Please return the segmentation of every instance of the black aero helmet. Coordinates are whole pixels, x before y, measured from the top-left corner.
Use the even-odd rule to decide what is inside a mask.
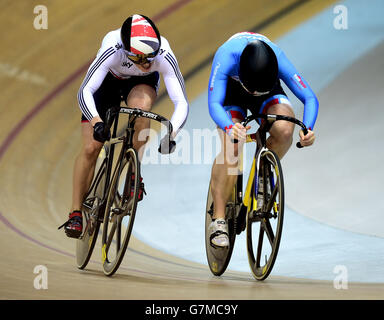
[[[129,59],[136,63],[140,63],[144,61],[150,61],[158,54],[161,44],[160,34],[154,23],[147,17],[143,15],[135,14],[125,20],[121,28],[121,39]]]
[[[240,81],[244,88],[250,93],[254,95],[259,95],[268,93],[273,89],[277,81],[278,75],[278,64],[276,56],[271,47],[262,41],[256,40],[247,44],[242,53],[240,59],[239,75]]]

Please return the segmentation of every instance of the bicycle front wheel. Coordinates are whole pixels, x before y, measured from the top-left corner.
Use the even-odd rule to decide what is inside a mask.
[[[102,241],[102,256],[104,273],[109,276],[114,274],[119,267],[122,261],[128,245],[132,230],[137,206],[139,192],[140,170],[140,165],[137,153],[135,149],[131,148],[127,150],[125,155],[121,162],[117,165],[109,188],[104,217]]]
[[[254,194],[262,193],[262,205],[258,204],[257,210],[251,211],[247,214],[247,247],[249,264],[253,274],[257,280],[265,280],[269,275],[273,267],[278,253],[282,232],[284,212],[284,186],[282,168],[278,157],[273,151],[267,150],[262,153],[260,159],[260,169],[258,175],[258,181],[263,180],[263,190],[257,190]]]

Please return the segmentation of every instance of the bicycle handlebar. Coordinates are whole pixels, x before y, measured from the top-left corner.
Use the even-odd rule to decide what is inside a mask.
[[[130,114],[131,115],[135,115],[139,117],[143,117],[148,118],[148,119],[157,121],[166,126],[168,131],[168,136],[169,134],[170,136],[173,131],[173,127],[171,122],[166,118],[162,116],[152,112],[144,111],[140,109],[134,108],[120,108],[120,113]]]
[[[257,119],[262,119],[272,123],[279,120],[283,120],[288,121],[300,126],[302,128],[304,135],[308,135],[308,130],[304,123],[297,119],[293,117],[283,115],[267,114],[251,114],[250,116],[246,117],[242,124],[244,127],[250,122]],[[296,145],[299,149],[304,147],[299,143],[301,142],[297,142]]]
[[[135,115],[137,117],[143,117],[160,122],[161,123],[167,127],[168,133],[166,133],[170,136],[173,131],[173,127],[171,122],[169,120],[162,116],[152,112],[144,111],[140,109],[136,108],[113,107],[107,110],[106,119],[106,123],[105,130],[108,131],[110,130],[113,121],[117,112],[131,115]]]

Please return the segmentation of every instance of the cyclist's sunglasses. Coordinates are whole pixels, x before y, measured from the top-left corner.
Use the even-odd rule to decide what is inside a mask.
[[[130,59],[133,63],[141,65],[148,63],[151,63],[154,59],[157,53],[153,53],[149,54],[146,55],[142,54],[137,55],[132,53],[128,51],[125,51],[127,55],[128,59]]]
[[[270,93],[272,90],[267,91],[263,92],[256,91],[256,90],[252,92],[247,89],[244,84],[240,81],[239,81],[243,88],[250,94],[254,96],[260,96]]]

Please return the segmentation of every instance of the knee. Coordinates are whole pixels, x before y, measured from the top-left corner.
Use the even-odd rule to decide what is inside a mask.
[[[287,125],[288,126],[283,126],[275,133],[274,137],[279,143],[288,145],[292,144],[293,138],[293,129],[291,126]]]
[[[102,144],[96,141],[92,142],[91,142],[83,146],[82,152],[83,156],[90,160],[96,160],[98,156],[102,146]]]
[[[156,92],[151,86],[144,84],[139,84],[134,87],[130,92],[127,98],[126,103],[129,107],[135,108],[139,108],[145,111],[150,111],[153,104],[156,98]]]

